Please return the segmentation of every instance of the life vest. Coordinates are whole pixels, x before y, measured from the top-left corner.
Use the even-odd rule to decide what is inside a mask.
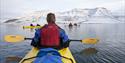
[[[43,47],[59,47],[60,45],[59,31],[59,29],[57,25],[55,24],[47,24],[49,25],[45,25],[42,29],[41,27],[41,34],[40,32],[41,36],[40,41],[40,45]]]

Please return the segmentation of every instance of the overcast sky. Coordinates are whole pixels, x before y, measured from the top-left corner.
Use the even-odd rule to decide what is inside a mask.
[[[125,5],[125,0],[0,0],[0,11],[1,15],[10,14],[17,13],[15,14],[27,13],[32,11],[43,10],[49,10],[58,11],[62,11],[69,10],[75,8],[91,8],[100,7],[104,7],[110,10],[115,11],[120,10],[124,10],[125,8],[124,9]]]

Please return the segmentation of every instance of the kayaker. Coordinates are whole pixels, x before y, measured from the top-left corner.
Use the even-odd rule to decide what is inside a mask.
[[[78,26],[76,25],[78,24],[74,23],[75,26]]]
[[[73,26],[71,22],[69,25],[69,27],[72,27]]]
[[[40,26],[38,23],[36,26]]]
[[[32,24],[30,24],[30,26],[35,26]]]
[[[36,29],[35,35],[33,39],[32,40],[31,45],[38,48],[50,48],[59,49],[64,48],[69,46],[69,41],[70,41],[67,35],[63,29],[61,28],[55,23],[56,19],[55,14],[51,13],[49,13],[48,12],[47,17],[46,19],[48,24],[45,24],[42,28],[38,29]]]

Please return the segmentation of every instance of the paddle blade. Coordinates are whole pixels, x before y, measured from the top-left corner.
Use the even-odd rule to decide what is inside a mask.
[[[7,42],[19,42],[24,40],[24,37],[19,35],[8,35],[4,37],[4,40]]]
[[[95,38],[89,38],[82,40],[83,43],[88,44],[94,44],[98,43],[99,40]]]

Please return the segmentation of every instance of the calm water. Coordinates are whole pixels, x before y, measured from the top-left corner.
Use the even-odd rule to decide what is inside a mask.
[[[65,29],[67,34],[68,34],[70,38],[75,39],[95,38],[99,38],[100,40],[98,44],[94,45],[86,45],[79,42],[74,42],[70,43],[70,50],[71,50],[74,57],[77,62],[78,63],[124,63],[125,61],[125,24],[82,24],[79,26],[74,26],[71,28],[70,28],[66,25],[59,25],[64,29]],[[10,43],[4,42],[3,38],[4,36],[9,34],[22,35],[28,37],[33,37],[34,35],[34,30],[24,29],[23,29],[21,25],[17,26],[18,25],[0,25],[0,63],[18,63],[20,59],[24,57],[27,52],[31,49],[30,42],[31,41],[26,41],[18,43]]]

